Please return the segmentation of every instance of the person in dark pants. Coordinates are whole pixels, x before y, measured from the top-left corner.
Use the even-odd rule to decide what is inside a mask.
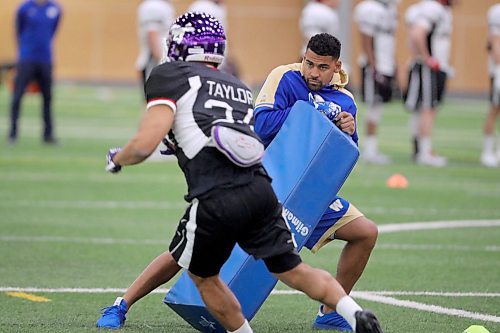
[[[15,79],[11,107],[11,125],[8,139],[10,143],[15,143],[18,136],[18,122],[20,114],[21,100],[29,83],[33,81],[38,83],[43,99],[43,118],[44,124],[43,139],[44,143],[52,144],[56,143],[53,132],[51,105],[52,93],[52,73],[53,67],[52,44],[61,16],[61,7],[54,0],[27,0],[21,4],[17,11],[16,18],[16,34],[18,45],[17,73]]]

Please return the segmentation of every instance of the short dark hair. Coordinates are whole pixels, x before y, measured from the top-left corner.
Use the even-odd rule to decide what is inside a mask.
[[[335,37],[327,33],[321,33],[315,35],[311,37],[307,45],[307,49],[309,49],[315,53],[321,56],[331,56],[335,59],[339,59],[341,50],[341,44],[339,40]]]

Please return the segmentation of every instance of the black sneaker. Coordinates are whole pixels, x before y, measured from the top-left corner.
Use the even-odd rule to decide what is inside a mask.
[[[56,138],[52,137],[44,137],[43,139],[43,143],[49,145],[58,145],[58,140]]]
[[[361,311],[357,311],[355,314],[356,324],[356,333],[384,333],[376,317],[372,312],[365,310]]]

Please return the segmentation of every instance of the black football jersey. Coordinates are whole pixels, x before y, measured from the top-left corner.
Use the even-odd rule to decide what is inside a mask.
[[[249,168],[238,167],[231,162],[220,152],[215,148],[210,146],[212,127],[219,123],[238,130],[244,133],[257,137],[253,130],[253,100],[251,91],[237,78],[201,63],[177,61],[161,64],[154,69],[146,83],[145,90],[148,106],[160,104],[165,104],[171,107],[175,113],[174,121],[169,136],[170,141],[176,146],[176,154],[179,164],[185,175],[188,186],[188,194],[185,198],[189,201],[195,197],[199,197],[212,189],[218,187],[232,187],[242,185],[251,181],[259,165]]]

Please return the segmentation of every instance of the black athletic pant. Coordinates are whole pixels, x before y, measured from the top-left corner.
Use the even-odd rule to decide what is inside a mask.
[[[18,121],[20,114],[20,110],[21,100],[29,83],[36,81],[40,88],[43,99],[43,115],[44,129],[43,136],[44,140],[48,140],[53,139],[51,107],[52,89],[52,65],[50,64],[31,62],[20,62],[17,66],[17,72],[14,85],[14,89],[11,106],[11,125],[9,137],[13,139],[17,138]]]

